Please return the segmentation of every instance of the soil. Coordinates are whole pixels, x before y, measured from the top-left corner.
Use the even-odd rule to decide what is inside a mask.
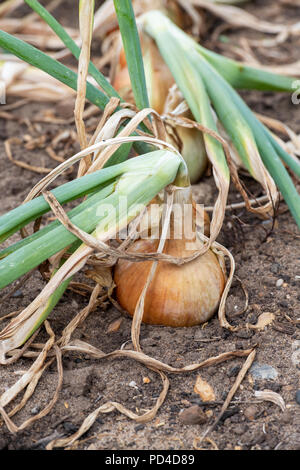
[[[224,352],[256,347],[255,365],[271,365],[273,375],[266,379],[256,377],[253,370],[247,373],[218,425],[200,446],[204,448],[224,450],[300,450],[300,405],[296,398],[300,385],[300,343],[299,273],[300,267],[299,230],[283,202],[273,227],[242,208],[228,213],[219,240],[230,250],[236,260],[236,277],[227,302],[227,319],[234,325],[255,324],[261,312],[273,312],[276,321],[262,330],[251,329],[232,332],[220,327],[217,316],[203,326],[176,329],[146,325],[141,327],[141,344],[143,352],[168,364],[177,367],[199,362]],[[200,436],[214,421],[246,358],[234,358],[218,365],[207,366],[193,373],[169,374],[170,387],[166,398],[154,419],[146,423],[139,423],[116,411],[101,415],[73,448],[80,449],[109,449],[192,450],[197,448]],[[154,405],[161,391],[161,381],[155,372],[130,359],[100,360],[81,353],[64,353],[63,358],[63,385],[56,403],[48,414],[25,429],[14,434],[9,431],[3,421],[0,426],[0,450],[43,449],[53,438],[70,436],[79,428],[85,417],[103,403],[116,401],[140,415]],[[72,115],[73,103],[71,99],[68,104],[54,108],[48,103],[28,103],[9,112],[13,119],[0,118],[0,191],[2,195],[0,212],[4,213],[22,202],[33,185],[40,179],[41,175],[16,166],[6,158],[4,142],[7,138],[46,135],[46,142],[30,150],[23,145],[11,145],[15,158],[31,164],[53,168],[57,163],[45,152],[45,147],[62,130],[75,131],[74,124],[32,123],[33,119],[51,107],[56,116],[66,119]],[[83,324],[76,329],[73,338],[83,340],[107,353],[121,347],[130,348],[131,319],[108,301],[89,315]],[[290,126],[296,133],[300,133],[300,118],[299,107],[292,104],[290,95],[256,92],[242,94],[253,110],[281,120]],[[17,426],[40,411],[52,398],[57,384],[58,374],[55,361],[43,374],[36,389],[24,408],[12,418]],[[57,337],[78,311],[87,305],[88,298],[69,289],[48,319]],[[27,306],[45,285],[40,272],[36,271],[28,281],[0,303],[1,316]],[[285,2],[278,2],[272,10],[270,1],[255,1],[245,7],[260,18],[276,22],[293,21],[300,16],[300,7],[294,7]],[[33,359],[21,358],[15,364],[0,367],[0,394],[19,379],[19,373],[31,367]],[[293,38],[275,48],[257,51],[269,63],[276,63],[276,57],[285,57],[288,63],[297,49],[297,38]],[[215,394],[214,403],[204,403],[194,389],[198,376],[210,384]],[[243,29],[226,30],[227,44],[238,43],[241,37],[263,37],[262,33],[256,33]],[[284,411],[274,402],[258,400],[254,393],[267,389],[279,394],[285,402]],[[205,205],[213,203],[215,193],[211,177],[207,175],[200,185]],[[78,151],[78,142],[70,137],[57,148],[67,157]],[[195,424],[186,424],[180,417],[181,412],[194,406],[201,419]],[[53,12],[64,24],[70,24],[71,0]],[[244,304],[244,293],[240,283],[250,298],[247,311],[238,316],[233,316]],[[121,317],[121,324],[117,331],[107,332],[110,324]],[[240,196],[233,187],[230,196],[230,202],[241,202]],[[48,337],[42,327],[35,342],[44,342]],[[212,31],[222,22],[208,15]],[[259,197],[259,188],[247,177],[245,181]],[[92,129],[98,121],[99,116],[93,116],[87,123]],[[63,182],[76,176],[75,170],[58,181]],[[17,100],[9,97],[6,103],[11,104]],[[11,286],[1,294],[5,297]],[[16,234],[10,241],[18,239]]]

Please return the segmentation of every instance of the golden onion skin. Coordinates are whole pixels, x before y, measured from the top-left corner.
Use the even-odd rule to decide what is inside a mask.
[[[147,88],[150,106],[160,114],[163,113],[165,103],[170,87],[175,83],[172,75],[169,69],[163,60],[153,40],[145,35],[141,35],[140,37],[143,55],[146,76]],[[120,53],[118,65],[111,85],[116,89],[122,98],[127,101],[134,103],[134,97],[132,92],[131,83],[129,72],[127,65],[124,49],[122,49]]]
[[[217,310],[225,283],[225,277],[215,254],[210,249],[205,254],[190,262],[180,266],[164,262],[158,262],[154,277],[148,288],[145,299],[143,322],[152,324],[176,327],[187,327],[203,323],[210,319]],[[117,299],[123,309],[133,316],[137,302],[147,279],[152,263],[151,261],[141,262],[133,262],[120,259],[115,267],[114,276]],[[186,240],[178,240],[170,239],[165,242],[164,252],[175,257],[184,257],[191,256],[192,251],[186,249]],[[149,253],[157,251],[158,240],[141,239],[135,242],[130,249],[130,253],[139,252]]]

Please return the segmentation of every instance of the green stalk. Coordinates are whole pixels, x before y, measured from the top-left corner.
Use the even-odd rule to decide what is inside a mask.
[[[248,112],[246,112],[247,105],[239,96],[228,84],[227,89],[229,92],[229,88],[238,98],[237,101],[244,109],[245,113],[245,118],[249,119],[255,123],[255,127],[259,126],[265,133],[266,137],[273,147],[276,152],[280,157],[299,178],[300,176],[300,163],[285,151],[272,135],[265,125],[264,126],[248,107]],[[222,93],[222,88],[226,82],[225,75],[213,67],[201,67],[199,62],[199,71],[204,74],[206,74],[207,80],[206,79],[207,86],[211,91],[212,96],[216,91],[217,85],[216,81],[218,82],[221,88],[220,90],[219,99],[214,103],[215,107],[219,107],[220,112],[222,112],[222,108],[228,109],[228,107],[222,105],[222,104],[228,95]],[[276,83],[276,78],[279,75],[274,75],[274,83]],[[290,91],[288,87],[284,90],[278,90],[281,91]],[[255,85],[252,89],[259,89]],[[221,81],[221,75],[225,79]],[[282,77],[282,79],[288,79],[288,77]],[[228,124],[233,124],[230,120]],[[270,82],[271,84],[272,77],[270,77]],[[228,80],[230,84],[232,84],[230,80]]]
[[[127,170],[116,183],[114,192],[107,198],[99,204],[95,217],[96,227],[92,234],[99,241],[106,242],[112,239],[121,230],[127,227],[131,220],[140,214],[151,200],[157,194],[167,185],[175,181],[178,171],[188,174],[186,167],[180,155],[169,151],[157,151],[152,153],[127,162]],[[91,252],[85,244],[81,244],[77,250],[65,262],[52,277],[41,293],[26,309],[26,318],[21,317],[23,312],[15,319],[11,329],[9,324],[0,334],[0,360],[4,359],[6,352],[23,344],[45,319],[61,296],[70,279],[86,261]],[[0,269],[0,286],[4,276]],[[9,263],[9,272],[13,270],[13,265]]]
[[[17,38],[3,31],[0,31],[0,47],[20,58],[22,60],[52,76],[69,87],[76,91],[77,89],[77,74],[67,67],[36,48]],[[103,110],[109,101],[109,98],[101,91],[89,82],[87,80],[86,89],[86,98],[98,107]],[[134,142],[134,148],[140,155],[148,152],[153,151],[153,146],[143,142]],[[117,156],[113,155],[111,158],[118,162],[122,161],[128,153],[128,144],[123,144],[117,152]],[[140,126],[143,131],[149,130],[142,123]]]
[[[76,240],[76,237],[63,226],[55,221],[51,227],[47,227],[33,235],[24,243],[18,245],[18,249],[4,257],[0,262],[0,289],[14,281],[24,274],[38,266],[41,263],[59,251],[65,248]],[[110,195],[113,191],[115,183],[98,192],[82,203],[81,210],[78,214],[78,209],[74,212],[70,211],[68,215],[74,224],[83,230],[89,233],[93,230],[97,224],[97,211],[100,203],[109,200]]]
[[[4,249],[0,252],[0,260],[12,253],[23,248],[33,242],[34,240],[41,239],[44,235],[60,225],[60,221],[54,221],[49,224],[36,232],[35,232],[23,239],[22,239],[8,247]],[[78,206],[68,213],[70,218],[80,213],[83,208],[80,204]],[[70,246],[75,246],[76,242],[75,242]],[[103,191],[103,197],[105,197],[105,193]]]
[[[39,69],[45,72],[76,91],[77,89],[77,74],[67,67],[31,45],[3,31],[0,31],[0,47],[13,54],[22,60]],[[103,110],[109,101],[108,97],[101,91],[94,87],[91,83],[87,82],[86,96],[89,101]]]
[[[252,176],[257,180],[256,167],[256,160],[255,155],[259,154],[252,131],[246,120],[237,107],[232,102],[230,95],[224,92],[224,80],[216,73],[212,73],[212,68],[207,66],[205,59],[199,59],[199,55],[192,50],[190,54],[190,57],[201,76],[204,82],[210,98],[216,112],[220,120],[224,126],[234,145],[245,167]]]
[[[154,38],[159,48],[161,54],[168,66],[192,113],[197,121],[217,133],[217,127],[210,106],[210,102],[200,75],[195,68],[195,64],[190,61],[188,55],[189,45],[177,40],[167,29],[164,20],[171,23],[171,21],[160,12],[152,11],[144,15],[145,21],[143,25],[147,33]],[[221,144],[214,138],[208,134],[204,133],[205,142],[209,156],[215,165],[219,168],[221,173],[229,184],[229,172],[224,152]]]
[[[251,155],[247,151],[247,142],[253,142],[253,137],[266,167],[277,185],[297,223],[300,228],[300,197],[289,175],[274,148],[275,144],[268,139],[265,128],[258,120],[247,105],[232,87],[203,56],[198,56],[199,64],[196,57],[198,50],[195,42],[160,12],[152,11],[144,14],[142,20],[145,31],[155,39],[160,50],[187,102],[194,116],[198,119],[195,109],[195,104],[197,100],[197,93],[194,92],[194,103],[192,99],[192,89],[198,81],[198,74],[204,80],[206,88],[213,103],[220,120],[229,133],[248,169],[252,169]],[[197,68],[197,74],[191,69],[190,64]],[[201,103],[202,91],[198,93],[201,108]]]
[[[254,90],[281,92],[293,92],[295,89],[295,82],[296,78],[273,73],[252,67],[250,67],[209,50],[198,44],[195,41],[174,25],[172,25],[173,30],[177,29],[176,34],[181,35],[181,46],[186,43],[186,50],[190,50],[190,57],[193,58],[195,50],[205,59],[210,63],[211,67],[197,65],[200,73],[206,74],[207,78],[206,83],[213,93],[211,79],[215,83],[214,87],[218,86],[213,76],[208,74],[212,71],[218,72],[215,77],[221,76],[225,79],[221,82],[219,79],[220,87],[225,81],[234,88]],[[300,163],[287,153],[277,141],[273,137],[267,128],[258,120],[260,127],[264,130],[269,141],[271,142],[274,149],[282,159],[299,178],[300,175]],[[215,103],[224,114],[228,110],[228,106],[223,107],[222,102],[226,97],[222,96],[222,92],[219,92],[219,98]],[[253,114],[251,110],[248,111]]]
[[[137,108],[141,109],[149,107],[149,103],[147,91],[143,61],[139,37],[136,25],[135,17],[132,5],[131,0],[114,0],[114,4],[117,16],[119,27],[120,30],[130,77],[132,90],[133,92]]]
[[[293,217],[300,228],[300,196],[281,160],[275,148],[275,146],[268,137],[267,129],[263,125],[256,117],[248,106],[238,94],[225,80],[220,77],[222,81],[224,93],[228,93],[228,95],[231,99],[251,128],[264,164],[277,185],[293,216]],[[209,80],[218,73],[210,66],[210,76]]]
[[[266,135],[266,137],[272,145],[275,151],[279,156],[288,166],[295,175],[299,178],[300,178],[300,162],[298,159],[294,158],[288,153],[285,150],[273,136],[267,127],[264,125],[258,120],[260,124]]]
[[[295,82],[296,78],[286,76],[274,73],[261,69],[249,66],[242,63],[223,56],[207,49],[197,44],[196,47],[198,51],[223,77],[233,87],[239,89],[282,92],[292,92],[295,90],[293,86]]]
[[[82,203],[80,213],[78,207],[67,213],[71,221],[77,226],[90,234],[104,217],[101,213],[102,208],[107,206],[116,207],[118,203],[120,195],[128,193],[128,203],[137,196],[134,189],[137,185],[141,199],[141,203],[147,203],[168,184],[173,182],[181,165],[182,161],[178,155],[168,151],[155,151],[134,159],[129,160],[121,164],[123,171],[119,179],[105,188],[92,195]],[[56,253],[76,241],[76,237],[56,220],[49,230],[49,226],[30,236],[30,240],[24,241],[15,251],[8,253],[0,262],[0,290]]]
[[[83,196],[99,190],[104,186],[110,183],[112,179],[116,178],[120,173],[120,168],[117,164],[112,167],[103,169],[64,184],[52,190],[52,192],[58,201],[63,204],[79,198]],[[50,208],[43,196],[39,196],[28,202],[21,205],[5,214],[0,217],[0,243],[29,223],[41,216],[50,210]]]
[[[81,50],[67,32],[53,16],[42,6],[38,0],[24,0],[48,25],[57,35],[78,61]],[[116,97],[123,101],[119,94],[111,85],[103,74],[98,70],[94,64],[90,60],[88,71],[108,97]],[[123,144],[112,156],[106,164],[113,165],[117,163],[120,163],[126,159],[131,147],[129,144]],[[138,153],[144,153],[154,150],[151,146],[141,142],[137,142],[133,145]],[[141,126],[145,132],[147,129],[142,123]],[[76,88],[77,86],[77,80],[76,82]]]

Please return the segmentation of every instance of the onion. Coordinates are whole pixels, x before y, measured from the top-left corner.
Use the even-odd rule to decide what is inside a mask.
[[[175,84],[174,79],[168,67],[162,58],[154,41],[145,34],[141,34],[140,37],[143,55],[144,65],[149,102],[150,106],[160,114],[172,111],[167,104],[167,100],[171,87]],[[207,167],[208,160],[203,138],[203,134],[198,129],[192,128],[188,128],[174,125],[169,127],[174,129],[171,133],[175,132],[180,141],[179,148],[175,138],[168,135],[167,140],[179,150],[187,165],[191,183],[196,184],[204,173]],[[130,78],[123,47],[120,52],[119,59],[112,85],[118,92],[123,99],[128,102],[133,103],[134,99],[132,91]],[[191,112],[186,112],[181,115],[192,119]]]
[[[190,262],[180,265],[176,265],[170,262],[158,261],[154,276],[150,283],[145,296],[143,319],[144,323],[176,327],[187,327],[203,323],[210,319],[217,310],[225,284],[225,276],[216,255],[210,249],[203,254]],[[116,295],[120,306],[133,316],[138,301],[146,282],[153,262],[149,261],[136,262],[120,259],[115,266],[114,275],[114,281],[116,285]],[[185,236],[179,239],[174,237],[179,220],[173,217],[170,226],[170,236],[165,242],[163,252],[177,258],[189,257],[196,251],[202,248],[203,243],[194,236],[192,240]],[[159,240],[155,239],[140,239],[133,243],[128,252],[133,253],[152,253],[157,251]],[[189,187],[180,190],[190,193]],[[196,214],[193,210],[193,224]],[[191,251],[189,244],[193,243]],[[179,193],[179,199],[183,195]]]

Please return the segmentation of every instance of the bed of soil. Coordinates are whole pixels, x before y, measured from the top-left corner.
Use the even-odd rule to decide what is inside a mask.
[[[300,404],[299,400],[300,378],[300,294],[299,285],[300,265],[299,230],[283,202],[273,227],[269,221],[265,222],[243,209],[228,211],[219,241],[230,250],[236,260],[236,273],[249,297],[249,306],[241,316],[232,315],[244,305],[244,292],[236,278],[227,301],[227,317],[233,325],[255,324],[261,312],[273,312],[276,321],[261,331],[251,329],[234,332],[221,328],[217,316],[203,326],[176,329],[145,325],[141,329],[141,344],[143,352],[168,364],[177,367],[199,362],[227,351],[256,347],[255,366],[262,372],[269,371],[270,376],[256,376],[253,368],[248,372],[219,424],[208,436],[211,440],[201,443],[202,448],[225,450],[300,450]],[[94,424],[73,448],[79,449],[174,450],[194,450],[202,434],[215,419],[246,358],[235,358],[217,365],[209,366],[192,373],[168,374],[170,387],[166,398],[153,421],[139,424],[116,411],[98,416]],[[54,437],[67,437],[75,432],[89,413],[106,401],[116,401],[140,415],[154,405],[161,391],[161,382],[157,374],[138,363],[127,359],[99,360],[77,353],[63,354],[63,385],[57,402],[48,414],[24,430],[12,434],[2,421],[0,425],[0,450],[43,449]],[[22,202],[30,189],[43,175],[20,168],[7,159],[3,142],[10,137],[46,136],[45,142],[31,149],[23,145],[11,145],[15,158],[34,165],[53,168],[57,163],[45,152],[45,147],[62,130],[75,131],[74,124],[33,123],[34,119],[50,108],[55,115],[66,120],[72,116],[74,101],[54,107],[48,103],[28,103],[9,112],[11,119],[1,117],[0,122],[0,184],[1,202],[0,213],[4,213]],[[107,353],[123,346],[130,348],[131,319],[108,302],[101,308],[97,308],[75,332],[73,337],[85,341]],[[254,110],[283,121],[300,134],[300,107],[292,104],[291,95],[253,92],[242,94]],[[57,370],[54,362],[44,373],[33,395],[24,407],[12,420],[18,425],[40,411],[53,397],[58,377]],[[69,289],[48,319],[57,337],[79,310],[86,306],[88,298]],[[1,301],[0,316],[27,306],[45,285],[41,275],[38,271],[10,296]],[[275,22],[292,21],[300,18],[300,7],[294,7],[285,2],[275,2],[277,7],[268,8],[272,2],[260,0],[246,7],[260,18]],[[259,50],[260,58],[267,63],[292,62],[299,45],[296,37],[271,50]],[[9,366],[0,366],[0,394],[19,378],[19,373],[30,368],[33,359],[23,358]],[[193,389],[198,375],[212,386],[215,396],[214,403],[205,404]],[[201,201],[210,206],[214,200],[215,192],[211,178],[207,175],[195,192],[204,196]],[[254,392],[267,389],[279,393],[286,404],[284,411],[275,403],[257,400]],[[195,406],[203,411],[200,424],[187,424],[179,417],[182,411]],[[262,33],[237,29],[226,31],[227,44],[237,43],[241,37],[263,37]],[[53,12],[64,24],[70,24],[71,0]],[[58,149],[67,157],[78,151],[78,143],[69,137],[67,151],[65,140]],[[122,321],[116,332],[108,332],[109,324],[121,317]],[[241,202],[241,196],[232,188],[230,202]],[[207,14],[212,30],[222,22]],[[47,337],[42,327],[36,342],[44,342]],[[100,115],[88,119],[87,126],[94,127]],[[62,178],[60,182],[69,180],[77,174],[75,170]],[[259,196],[259,188],[248,179],[247,183]],[[8,97],[7,104],[13,104],[17,99]],[[214,46],[216,50],[225,49],[221,43]],[[10,286],[1,295],[9,293]],[[23,15],[21,8],[17,13]]]

